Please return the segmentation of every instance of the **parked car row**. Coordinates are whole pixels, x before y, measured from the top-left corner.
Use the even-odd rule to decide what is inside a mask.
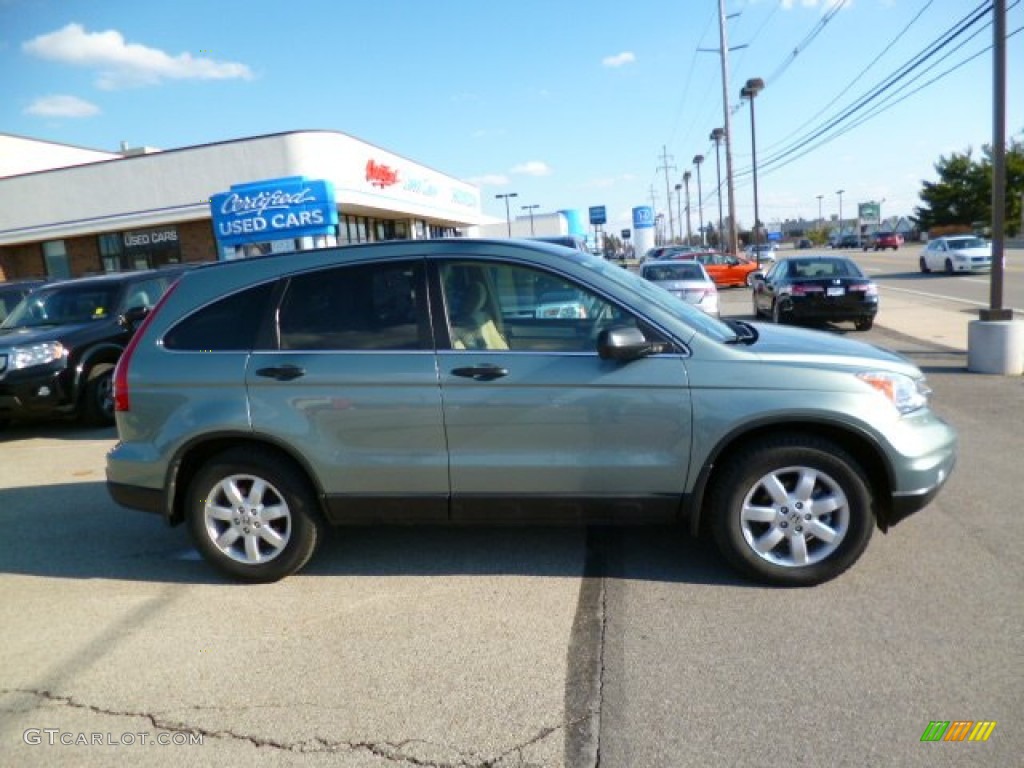
[[[70,416],[92,425],[109,425],[113,423],[113,402],[111,388],[114,367],[137,326],[184,268],[175,267],[37,283],[8,314],[0,325],[0,425],[20,416]]]

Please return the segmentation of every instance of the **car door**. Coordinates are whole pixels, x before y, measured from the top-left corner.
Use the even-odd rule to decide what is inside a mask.
[[[686,479],[691,439],[691,406],[682,350],[666,345],[666,352],[627,363],[600,359],[596,340],[604,328],[639,327],[649,339],[668,341],[639,318],[570,278],[537,268],[491,261],[438,261],[434,277],[440,299],[433,314],[446,320],[448,334],[438,337],[438,361],[449,454],[453,520],[537,519],[550,520],[674,518]],[[482,304],[477,298],[480,283],[488,293]]]
[[[291,277],[284,286],[276,319],[274,348],[254,351],[247,365],[246,377],[253,430],[282,439],[302,455],[320,481],[332,516],[340,521],[379,520],[442,520],[448,517],[448,466],[436,363],[426,304],[423,260],[416,260],[338,266]]]

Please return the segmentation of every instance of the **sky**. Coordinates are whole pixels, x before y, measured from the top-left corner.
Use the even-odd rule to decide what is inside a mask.
[[[728,216],[726,142],[716,148],[710,132],[729,121],[737,219],[741,227],[753,223],[751,107],[739,94],[747,80],[760,77],[766,85],[754,100],[760,219],[771,229],[788,219],[851,216],[859,203],[880,202],[882,216],[913,215],[923,181],[937,181],[935,163],[944,155],[972,150],[976,157],[993,136],[993,13],[976,0],[725,0],[728,82],[723,94],[718,0],[519,0],[513,4],[472,0],[304,0],[288,3],[258,0],[0,0],[0,132],[108,151],[127,145],[167,149],[284,131],[322,129],[341,132],[480,187],[483,212],[504,220],[507,193],[512,217],[563,209],[606,208],[608,232],[631,227],[633,207],[652,206],[680,233],[685,226],[685,194],[674,191],[690,171],[691,227],[697,229],[699,196],[705,221],[718,222],[719,201]],[[1007,0],[1007,136],[1024,135],[1024,4]],[[698,191],[696,157],[703,154]]]

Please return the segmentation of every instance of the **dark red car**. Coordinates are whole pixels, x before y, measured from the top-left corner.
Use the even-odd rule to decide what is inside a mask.
[[[890,248],[897,250],[904,242],[903,236],[895,232],[879,232],[864,241],[862,250],[866,251],[873,247],[874,251],[884,250]]]

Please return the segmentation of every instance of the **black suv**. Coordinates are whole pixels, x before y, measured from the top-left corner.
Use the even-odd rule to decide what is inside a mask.
[[[184,268],[176,268],[111,274],[67,280],[39,287],[19,303],[0,325],[0,425],[20,415],[72,415],[91,425],[113,424],[113,404],[111,388],[113,369],[136,327]]]

